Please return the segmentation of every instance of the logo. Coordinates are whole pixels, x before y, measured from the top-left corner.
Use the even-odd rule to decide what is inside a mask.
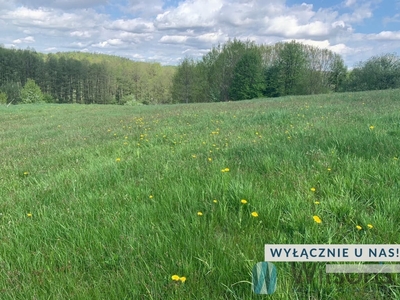
[[[314,245],[308,244],[280,244],[276,245],[270,244],[265,244],[265,261],[257,263],[252,270],[252,289],[255,294],[272,294],[276,291],[277,283],[277,267],[271,262],[328,262],[347,262],[347,264],[326,264],[324,275],[341,274],[347,278],[349,274],[361,274],[363,277],[366,274],[382,274],[390,279],[389,273],[400,273],[400,264],[382,264],[385,262],[400,262],[400,245],[380,244],[365,244],[351,245],[333,244],[329,245],[323,244],[318,244]],[[315,268],[312,268],[312,276],[316,275]],[[371,262],[379,262],[379,264],[370,264]],[[301,277],[297,273],[296,280]],[[306,273],[308,280],[310,274]],[[369,264],[364,264],[365,262],[369,262]]]

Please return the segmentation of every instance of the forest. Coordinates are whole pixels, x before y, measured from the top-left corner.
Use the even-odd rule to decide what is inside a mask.
[[[207,102],[250,99],[260,97],[276,97],[290,95],[305,95],[338,92],[388,89],[400,87],[400,58],[394,54],[386,54],[370,58],[365,62],[360,62],[351,71],[346,67],[341,56],[331,51],[293,41],[271,45],[257,45],[249,41],[245,42],[234,40],[214,48],[200,60],[196,61],[190,58],[185,58],[177,68],[173,81],[172,90],[172,98],[181,102]]]
[[[353,69],[349,70],[340,55],[328,50],[296,42],[282,42],[272,45],[258,45],[253,42],[234,39],[214,47],[200,59],[184,58],[178,66],[164,66],[156,62],[136,62],[122,57],[100,54],[73,52],[50,54],[37,53],[34,49],[7,49],[0,46],[0,104],[34,103],[39,102],[58,103],[103,104],[123,104],[127,105],[208,102],[231,101],[261,97],[277,97],[289,95],[305,95],[337,92],[390,89],[400,87],[400,57],[389,53],[372,57],[364,62],[359,62]]]
[[[23,50],[0,48],[0,103],[30,103],[34,102],[61,103],[102,104],[125,104],[133,103],[154,104],[171,102],[171,79],[175,71],[175,67],[169,66],[162,66],[158,63],[137,62],[121,57],[107,55],[76,52],[70,52],[44,55],[31,49]]]

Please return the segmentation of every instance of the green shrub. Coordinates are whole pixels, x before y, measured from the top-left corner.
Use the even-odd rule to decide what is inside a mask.
[[[29,78],[21,91],[21,96],[22,102],[26,104],[31,103],[39,103],[43,102],[44,98],[40,88],[35,82],[34,80],[30,79]]]
[[[56,103],[56,101],[51,94],[45,93],[43,95],[43,101],[46,103]]]
[[[2,92],[0,92],[0,104],[7,104],[7,98],[8,100],[7,94],[6,94]]]
[[[123,97],[121,102],[125,105],[129,106],[133,106],[142,105],[144,104],[136,100],[135,95],[131,94],[129,95],[127,95]]]

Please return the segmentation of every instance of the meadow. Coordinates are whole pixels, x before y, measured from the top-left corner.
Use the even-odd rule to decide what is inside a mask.
[[[267,296],[253,295],[251,288],[251,270],[256,263],[264,260],[264,244],[397,244],[400,240],[399,226],[400,222],[400,90],[380,91],[261,99],[224,103],[140,106],[132,107],[105,105],[43,104],[0,106],[0,299],[383,299],[400,298],[400,276],[393,274],[384,282],[369,278],[360,282],[344,282],[299,275],[300,263],[275,263],[278,269],[278,283],[276,293]],[[323,263],[304,263],[319,270],[324,270]]]

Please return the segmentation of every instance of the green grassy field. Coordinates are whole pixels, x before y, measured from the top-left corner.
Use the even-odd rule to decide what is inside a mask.
[[[82,105],[34,105],[0,106],[0,239],[0,299],[381,299],[400,298],[400,278],[395,274],[384,283],[373,278],[358,283],[346,282],[338,284],[335,279],[298,277],[299,264],[275,263],[278,269],[278,285],[275,294],[268,296],[254,295],[251,290],[251,270],[254,264],[264,260],[264,244],[397,244],[400,240],[400,159],[400,90],[280,98],[224,103],[133,107]],[[324,263],[315,263],[318,270],[324,270]],[[318,216],[322,222],[315,222],[313,216]],[[172,275],[178,275],[180,280],[173,280]]]

